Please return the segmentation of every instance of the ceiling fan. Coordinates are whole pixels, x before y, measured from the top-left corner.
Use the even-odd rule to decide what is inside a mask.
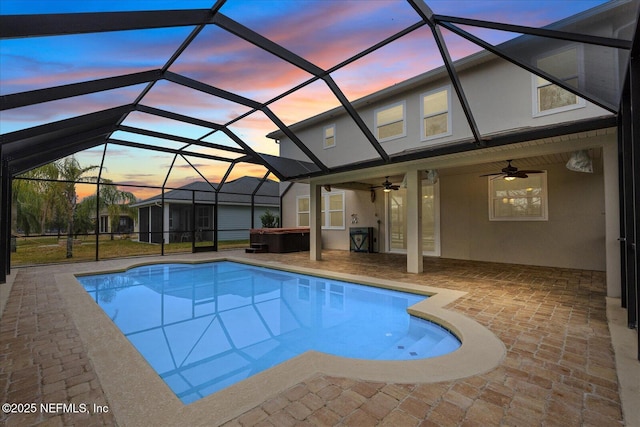
[[[495,177],[491,179],[496,179],[502,176],[505,180],[509,181],[518,178],[527,178],[529,173],[541,173],[544,171],[538,170],[520,170],[516,167],[511,165],[512,160],[507,160],[508,164],[506,167],[501,170],[501,172],[488,174],[480,175],[480,177],[491,176]]]
[[[376,188],[383,188],[384,193],[385,192],[389,192],[393,190],[397,190],[401,187],[399,185],[395,185],[390,182],[387,176],[382,184],[378,186],[372,186],[371,188],[372,190]]]

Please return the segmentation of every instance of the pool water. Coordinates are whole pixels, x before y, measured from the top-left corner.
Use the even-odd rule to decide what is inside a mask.
[[[459,340],[447,330],[431,322],[408,315],[407,308],[427,297],[423,295],[412,294],[226,261],[201,264],[161,264],[137,267],[124,272],[77,277],[79,281],[128,339],[185,404],[190,403],[309,350],[314,350],[344,357],[380,360],[404,360],[434,357],[454,351],[460,346]]]

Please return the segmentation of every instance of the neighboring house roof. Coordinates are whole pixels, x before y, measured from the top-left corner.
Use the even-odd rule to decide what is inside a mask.
[[[251,205],[251,196],[261,181],[261,178],[245,176],[225,183],[218,194],[218,204],[228,204]],[[193,191],[196,191],[195,196],[196,202],[215,203],[215,191],[209,183],[200,181],[196,181],[186,185],[178,189],[167,191],[164,195],[164,201],[169,203],[174,202],[191,202],[193,197]],[[258,190],[255,196],[254,203],[258,205],[279,207],[279,183],[275,181],[267,179]],[[160,194],[131,205],[135,207],[141,207],[162,201],[162,195]],[[214,187],[218,187],[218,183],[212,183]]]

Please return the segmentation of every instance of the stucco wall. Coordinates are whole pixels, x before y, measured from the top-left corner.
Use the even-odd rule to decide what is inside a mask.
[[[598,270],[605,270],[605,227],[602,165],[594,164],[594,174],[581,173],[568,171],[563,164],[534,166],[547,170],[549,216],[548,221],[488,221],[488,184],[486,178],[480,178],[475,174],[454,175],[441,177],[441,235],[442,257],[463,259]]]

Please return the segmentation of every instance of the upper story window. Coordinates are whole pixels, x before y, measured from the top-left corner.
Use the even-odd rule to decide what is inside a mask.
[[[330,125],[323,128],[323,147],[326,148],[330,148],[334,147],[336,143],[335,138],[335,125]]]
[[[579,108],[585,106],[585,100],[551,82],[546,79],[533,75],[534,87],[534,116],[544,115]],[[578,88],[580,83],[581,68],[580,51],[575,47],[573,48],[557,51],[547,56],[538,58],[537,63],[538,68],[553,76],[557,77],[563,81],[568,85]]]
[[[544,221],[548,220],[547,187],[546,171],[542,173],[528,174],[528,178],[518,178],[510,180],[489,177],[489,220],[494,221]]]
[[[376,136],[379,142],[386,141],[406,136],[405,102],[403,101],[398,103],[375,110],[375,122]]]
[[[321,194],[321,213],[322,229],[345,229],[345,195],[344,191],[335,191]],[[309,196],[297,196],[297,226],[302,227],[306,227],[310,226],[310,201]]]
[[[422,113],[421,134],[421,138],[423,141],[450,135],[452,133],[451,129],[450,98],[450,88],[447,87],[428,92],[421,96],[421,109]]]

